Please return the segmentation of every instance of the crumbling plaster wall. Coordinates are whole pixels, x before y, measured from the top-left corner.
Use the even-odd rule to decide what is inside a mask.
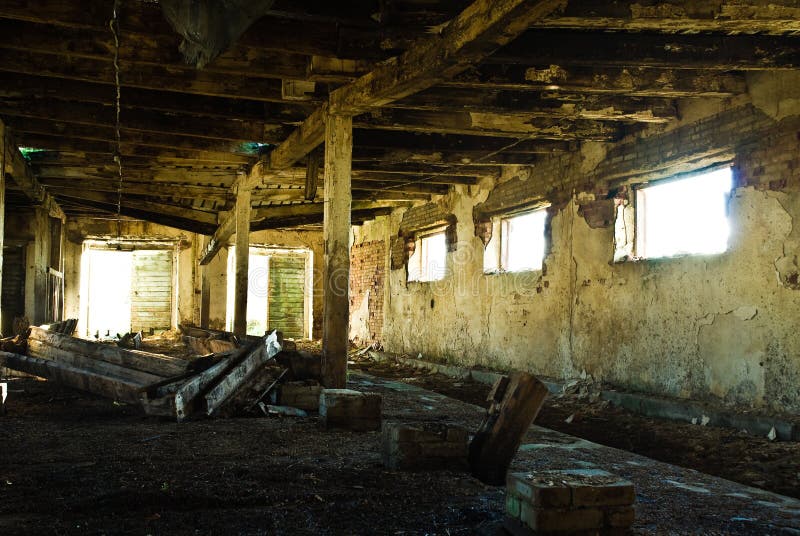
[[[789,101],[767,108],[740,102],[710,107],[711,117],[695,105],[688,106],[690,121],[635,139],[608,146],[585,145],[580,153],[556,156],[530,169],[510,174],[483,189],[461,187],[436,202],[457,218],[457,249],[447,254],[448,276],[436,283],[407,283],[405,268],[390,270],[383,338],[386,350],[499,369],[519,368],[555,378],[574,377],[582,372],[629,389],[681,397],[720,399],[730,403],[788,411],[800,411],[800,340],[795,325],[800,309],[800,280],[797,257],[800,241],[800,149],[797,114],[788,112]],[[596,207],[613,209],[615,187],[733,159],[736,185],[729,206],[732,229],[727,253],[613,264],[614,227]],[[483,243],[475,235],[473,220],[483,210],[496,210],[550,200],[549,248],[542,272],[483,274]],[[393,238],[399,233],[402,212],[382,221],[383,232]],[[755,94],[774,93],[784,86],[757,81]]]

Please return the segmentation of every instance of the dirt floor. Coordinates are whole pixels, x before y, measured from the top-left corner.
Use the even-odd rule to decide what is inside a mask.
[[[428,534],[471,534],[502,519],[502,493],[466,475],[447,472],[405,473],[385,470],[380,463],[379,432],[357,433],[321,430],[316,418],[297,419],[287,418],[218,419],[179,424],[147,417],[137,408],[31,379],[9,381],[8,415],[0,417],[3,444],[0,459],[0,534]],[[476,503],[474,498],[488,493],[492,498]]]
[[[741,431],[643,417],[601,401],[591,401],[590,396],[577,394],[549,397],[536,420],[536,424],[604,445],[636,453],[657,460],[692,469],[784,495],[800,498],[800,443],[775,441],[753,436]],[[377,376],[402,381],[473,404],[485,407],[489,386],[472,381],[455,379],[439,374],[426,373],[414,368],[394,363],[377,362],[361,357],[350,366]]]

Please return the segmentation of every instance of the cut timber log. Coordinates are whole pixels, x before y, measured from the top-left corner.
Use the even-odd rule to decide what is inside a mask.
[[[469,454],[469,461],[472,474],[485,483],[493,485],[503,485],[506,480],[506,474],[522,440],[543,404],[548,391],[546,386],[535,377],[523,372],[512,372],[509,376],[498,379],[487,399],[491,405],[483,422],[470,445]]]
[[[149,373],[164,378],[181,375],[186,372],[187,361],[158,354],[126,349],[85,340],[46,331],[39,327],[32,327],[28,342],[38,341],[54,348],[78,354],[94,359],[122,366],[131,369]],[[44,355],[40,357],[48,357]]]
[[[28,373],[40,377],[74,388],[126,402],[138,403],[139,391],[143,386],[139,383],[94,372],[89,372],[60,362],[4,352],[0,352],[0,365],[10,369]]]
[[[224,405],[229,398],[260,368],[280,351],[277,332],[274,332],[264,338],[262,343],[253,348],[243,360],[227,371],[224,376],[205,396],[207,415],[211,415]]]
[[[198,411],[199,398],[232,364],[238,360],[250,350],[251,346],[249,345],[224,354],[215,354],[216,357],[222,357],[216,363],[198,373],[153,385],[143,392],[140,401],[147,414],[174,418],[179,422],[185,421]],[[210,360],[215,359],[212,355]]]
[[[34,339],[28,339],[28,355],[33,357],[52,360],[88,372],[100,374],[125,380],[142,385],[148,385],[163,380],[162,376],[136,370],[90,357],[79,353],[54,347]]]

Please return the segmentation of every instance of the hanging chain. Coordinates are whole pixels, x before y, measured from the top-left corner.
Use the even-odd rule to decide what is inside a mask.
[[[115,152],[113,159],[117,166],[118,174],[117,197],[117,238],[121,239],[121,211],[123,184],[123,171],[121,149],[121,92],[120,73],[119,54],[120,46],[119,23],[119,16],[120,0],[114,0],[112,19],[108,23],[114,39],[114,55],[113,62],[115,77],[115,86],[116,90],[115,105],[115,139],[116,143]]]

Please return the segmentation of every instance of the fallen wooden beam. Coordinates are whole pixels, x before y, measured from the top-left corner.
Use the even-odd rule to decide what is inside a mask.
[[[124,402],[137,403],[139,399],[139,392],[143,384],[129,380],[109,376],[95,372],[91,372],[56,361],[4,352],[0,352],[0,365],[13,370],[24,372],[74,388],[100,395]]]
[[[33,341],[38,341],[56,349],[82,355],[92,359],[103,361],[135,370],[152,374],[164,378],[181,375],[186,372],[188,361],[159,354],[126,349],[67,336],[57,333],[49,332],[40,327],[33,326],[29,338],[29,344]]]
[[[263,338],[263,343],[256,345],[243,360],[227,371],[222,379],[205,395],[206,409],[206,415],[213,415],[235,393],[237,389],[249,379],[256,371],[279,352],[281,348],[278,340],[278,332],[274,331],[267,336]]]
[[[470,445],[469,454],[469,461],[472,474],[485,483],[495,485],[505,485],[507,471],[524,437],[543,404],[548,392],[547,387],[535,377],[525,372],[513,372],[506,377],[499,378],[488,397],[491,405],[483,422]]]
[[[107,362],[72,351],[54,347],[46,343],[33,339],[28,339],[28,355],[32,357],[52,360],[87,372],[101,374],[105,376],[117,378],[142,385],[147,385],[161,381],[165,377],[137,370],[120,365]]]

